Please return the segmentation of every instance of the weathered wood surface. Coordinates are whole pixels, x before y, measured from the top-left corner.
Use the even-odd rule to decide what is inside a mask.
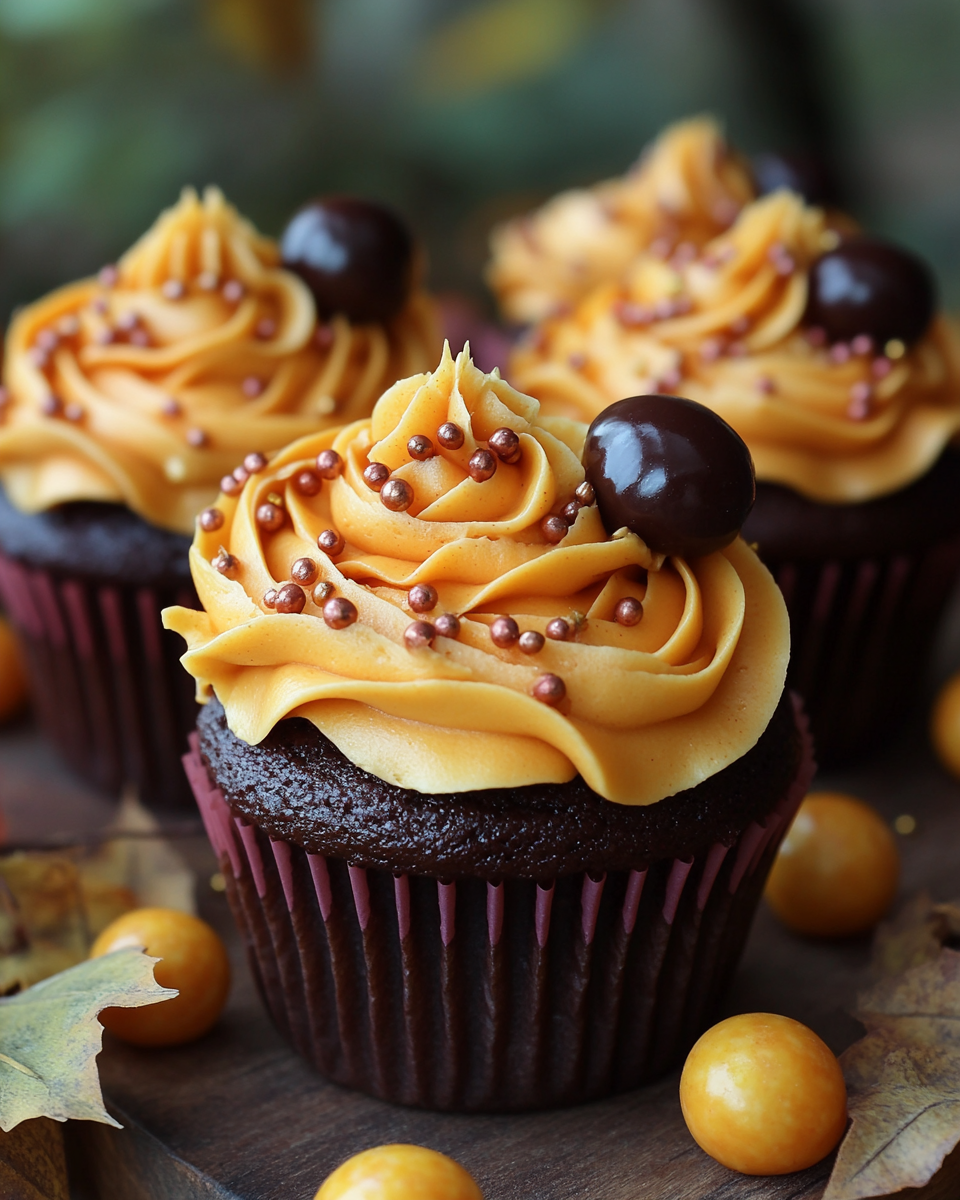
[[[731,1173],[705,1156],[689,1138],[680,1115],[676,1075],[642,1091],[572,1110],[507,1117],[443,1115],[393,1107],[325,1083],[288,1050],[265,1016],[244,963],[223,898],[204,886],[216,864],[199,840],[189,847],[201,875],[203,913],[228,937],[234,958],[236,981],[225,1017],[213,1033],[193,1046],[161,1052],[137,1050],[108,1039],[100,1062],[105,1094],[126,1127],[121,1131],[79,1122],[67,1126],[67,1144],[75,1195],[83,1200],[309,1200],[326,1174],[349,1154],[379,1142],[419,1142],[452,1154],[477,1176],[488,1200],[594,1200],[820,1200],[830,1163],[788,1177],[751,1179]],[[869,976],[867,939],[823,944],[789,936],[762,908],[724,1011],[772,1011],[794,1016],[815,1028],[838,1052],[861,1033],[846,1011]],[[917,831],[901,841],[904,861],[903,895],[925,886],[942,898],[960,894],[960,787],[938,769],[926,748],[920,726],[867,768],[820,781],[862,794],[890,817],[909,812],[917,819]],[[62,778],[26,734],[0,741],[5,801],[12,834],[33,833],[42,797],[64,829]],[[955,1200],[960,1194],[960,1156],[954,1155],[947,1170],[926,1189],[898,1193],[921,1200]],[[71,796],[87,824],[103,816],[95,798]]]

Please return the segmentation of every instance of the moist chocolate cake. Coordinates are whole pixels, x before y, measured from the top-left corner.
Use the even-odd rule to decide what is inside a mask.
[[[79,576],[109,583],[137,584],[142,587],[183,588],[193,592],[187,556],[191,540],[188,535],[153,525],[124,505],[89,501],[68,502],[34,515],[15,508],[0,485],[0,551],[28,567],[57,572],[64,576]]]
[[[465,876],[495,881],[508,878],[547,880],[579,872],[639,870],[667,856],[690,860],[706,853],[714,843],[731,844],[750,822],[765,819],[771,790],[785,792],[798,772],[803,748],[789,696],[785,693],[759,742],[740,759],[695,787],[648,806],[614,805],[591,790],[580,776],[566,783],[429,795],[392,785],[356,766],[310,722],[298,717],[280,722],[258,746],[246,744],[228,729],[222,705],[214,698],[201,709],[198,725],[202,758],[234,814],[255,824],[273,838],[289,840],[312,854],[334,855],[360,867],[444,878]]]
[[[188,565],[189,537],[152,525],[124,505],[77,500],[32,515],[15,508],[0,487],[0,598],[15,622],[28,661],[32,699],[43,728],[76,773],[107,792],[117,793],[125,783],[135,783],[141,801],[156,807],[186,806],[191,796],[178,761],[197,716],[195,688],[179,664],[179,640],[160,627],[159,612],[169,604],[198,605]]]

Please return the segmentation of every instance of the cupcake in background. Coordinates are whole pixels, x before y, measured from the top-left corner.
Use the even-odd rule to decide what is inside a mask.
[[[713,413],[681,399],[615,405],[592,427],[540,415],[538,402],[447,351],[435,372],[401,381],[385,392],[370,419],[305,438],[284,450],[237,495],[220,496],[216,533],[198,529],[190,559],[203,611],[174,608],[163,616],[188,642],[183,661],[206,699],[188,769],[263,996],[277,1025],[303,1055],[334,1080],[398,1102],[451,1110],[515,1110],[582,1101],[636,1086],[676,1063],[703,1027],[739,955],[772,856],[813,771],[803,725],[783,688],[789,641],[784,601],[771,576],[736,532],[753,499],[753,471],[743,442]]]
[[[397,219],[378,206],[340,199],[308,205],[288,226],[283,247],[257,233],[213,188],[201,198],[190,189],[119,262],[93,278],[62,288],[19,312],[7,338],[0,444],[0,595],[22,637],[37,716],[68,762],[93,784],[111,791],[133,781],[146,802],[163,805],[188,798],[178,759],[196,714],[189,681],[178,665],[176,640],[162,630],[159,611],[169,603],[195,603],[186,555],[197,514],[224,488],[239,491],[249,474],[265,468],[267,454],[306,433],[367,414],[384,386],[434,361],[439,348],[432,303],[417,286],[414,245]],[[364,297],[373,291],[380,299],[364,309]]]
[[[625,176],[582,189],[563,192],[534,213],[508,221],[493,231],[487,279],[507,320],[521,324],[542,320],[575,304],[598,284],[618,278],[640,252],[649,251],[663,255],[689,255],[728,227],[757,192],[748,165],[729,150],[717,124],[709,118],[695,118],[670,126]]]
[[[639,255],[621,280],[598,286],[568,314],[543,321],[514,352],[508,369],[512,383],[539,398],[544,411],[589,421],[615,398],[655,390],[687,396],[712,408],[741,434],[755,459],[758,500],[743,530],[781,583],[792,618],[791,681],[808,703],[821,761],[851,757],[877,742],[909,707],[924,670],[935,625],[960,567],[960,457],[952,447],[960,425],[960,343],[955,329],[938,313],[933,276],[923,263],[893,245],[855,233],[787,190],[748,204],[732,227],[685,260]]]

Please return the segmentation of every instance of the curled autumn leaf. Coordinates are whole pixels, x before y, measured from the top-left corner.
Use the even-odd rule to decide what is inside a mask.
[[[922,891],[912,898],[893,919],[880,925],[874,938],[872,964],[876,975],[893,976],[937,958],[946,944],[960,937],[960,901],[935,902],[927,891]]]
[[[177,996],[177,991],[159,986],[153,976],[153,964],[158,961],[134,947],[82,962],[11,997],[0,999],[0,1128],[7,1133],[22,1121],[42,1115],[58,1120],[87,1119],[118,1126],[104,1106],[95,1059],[101,1048],[102,1028],[96,1016],[106,1007],[139,1007]]]
[[[840,1059],[847,1080],[851,1126],[840,1150],[823,1200],[864,1200],[927,1184],[960,1139],[960,953],[946,947],[936,958],[883,981],[859,997],[855,1014],[868,1030],[866,1036],[848,1049]]]

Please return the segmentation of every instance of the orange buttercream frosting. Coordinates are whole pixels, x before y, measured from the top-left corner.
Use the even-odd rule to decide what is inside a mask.
[[[782,694],[788,653],[788,625],[783,601],[769,573],[741,540],[700,560],[663,559],[625,528],[608,537],[595,506],[582,506],[562,541],[547,541],[540,522],[568,502],[582,480],[583,424],[540,417],[538,402],[473,366],[466,350],[454,361],[447,348],[436,372],[400,381],[383,394],[370,419],[309,436],[286,448],[235,497],[221,496],[190,550],[192,571],[204,611],[169,608],[164,621],[188,641],[183,661],[204,699],[214,689],[235,735],[254,745],[287,716],[307,717],[357,765],[394,784],[431,793],[565,781],[580,773],[596,792],[621,804],[648,804],[698,783],[742,756],[758,741]],[[519,436],[519,460],[499,463],[493,476],[480,483],[469,474],[470,458],[504,427]],[[407,511],[390,511],[362,475],[370,462],[382,463],[413,491]],[[495,644],[490,626],[506,614],[523,630],[548,635],[537,653]],[[459,631],[412,650],[404,637],[413,620],[438,621],[442,613],[459,617]],[[303,473],[328,448],[339,454],[342,472],[304,495]],[[305,581],[302,612],[271,612],[272,592],[298,577]],[[534,686],[545,673],[562,679],[567,695],[555,708],[533,697]],[[324,616],[331,597],[354,605],[356,619],[345,628],[331,628]],[[643,618],[632,627],[615,622],[615,606],[628,595],[642,601]],[[411,609],[410,591],[417,584],[436,589],[436,605],[428,612]],[[439,448],[437,430],[449,421],[463,430],[463,444],[453,451]],[[429,436],[438,452],[420,462],[406,448],[413,435]],[[331,557],[318,550],[318,536],[331,529],[345,542]],[[568,640],[550,640],[547,625],[558,616],[569,622]],[[264,529],[263,502],[283,510],[282,523],[272,518]]]
[[[8,335],[5,371],[7,402],[0,434],[0,479],[15,505],[29,512],[80,499],[122,502],[154,524],[189,534],[197,511],[216,497],[220,480],[249,450],[271,451],[306,433],[366,415],[385,386],[436,361],[440,343],[431,301],[416,292],[389,326],[351,325],[343,316],[318,324],[312,295],[300,278],[280,266],[279,248],[239,216],[215,188],[201,198],[190,189],[119,262],[100,276],[62,288],[20,312]]]
[[[729,152],[718,126],[708,118],[684,120],[666,130],[625,177],[562,193],[534,213],[496,227],[491,238],[492,259],[486,275],[506,317],[519,322],[537,321],[583,297],[595,284],[619,277],[639,252],[659,243],[671,251],[679,245],[698,247],[729,226],[743,206],[755,196],[754,186],[745,165]]]
[[[622,282],[598,286],[570,315],[546,321],[514,352],[508,372],[514,384],[539,398],[543,411],[589,421],[611,402],[627,396],[658,391],[685,396],[711,407],[734,427],[750,448],[758,479],[786,485],[814,500],[827,503],[859,502],[898,490],[927,472],[960,428],[960,339],[942,317],[913,348],[890,344],[889,356],[863,338],[837,349],[820,344],[802,326],[808,292],[808,267],[838,240],[821,209],[808,207],[794,194],[782,190],[749,205],[729,231],[713,239],[691,260],[665,262],[649,254],[638,257]]]

